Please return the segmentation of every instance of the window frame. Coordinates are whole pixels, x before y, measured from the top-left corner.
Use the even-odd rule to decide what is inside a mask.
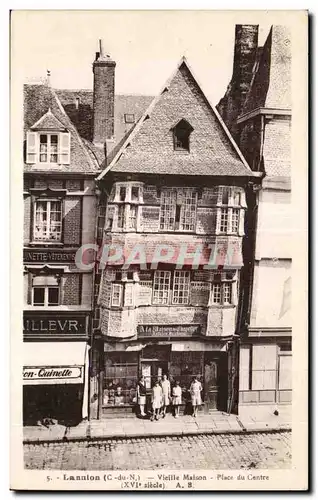
[[[37,307],[56,307],[60,305],[61,303],[61,290],[59,285],[37,285],[33,286],[32,284],[31,304],[32,306]],[[34,303],[34,293],[35,289],[44,289],[44,304]],[[54,303],[50,304],[49,301],[49,289],[59,290],[58,291],[58,299],[57,303]]]
[[[237,272],[227,272],[221,271],[213,274],[211,285],[210,296],[210,306],[216,306],[235,307],[236,305],[235,292],[234,288],[237,284]],[[218,298],[219,299],[215,300],[216,293]]]
[[[38,150],[39,160],[39,164],[49,164],[58,165],[59,163],[59,156],[60,140],[59,133],[57,132],[41,132],[40,130],[39,135],[39,146]],[[47,150],[45,153],[41,152],[41,136],[46,136],[47,138],[46,147],[47,145]],[[52,139],[51,141],[52,136],[56,136],[57,137],[56,148],[56,150],[53,154],[51,150],[52,144]],[[41,155],[44,155],[44,153],[47,157],[45,161],[41,161]],[[56,155],[56,161],[51,161],[51,157],[52,155]]]
[[[191,272],[187,270],[175,270],[173,274],[172,302],[172,305],[188,305],[190,302]],[[181,296],[184,295],[184,290],[183,286],[186,284],[187,285],[186,296],[185,294],[186,299],[182,301],[176,300],[177,294],[176,296],[175,292],[180,293],[181,291]],[[180,299],[180,296],[177,298]]]
[[[188,187],[174,187],[172,188],[165,188],[161,189],[160,202],[159,227],[159,231],[164,232],[168,232],[195,233],[197,221],[198,193],[196,188]],[[187,203],[187,199],[192,202]],[[191,224],[187,221],[190,220]]]
[[[170,301],[171,277],[171,271],[161,270],[156,270],[153,275],[152,298],[152,305],[169,305]],[[162,301],[155,297],[156,293],[163,293],[163,297],[165,296],[166,301]],[[155,286],[159,286],[157,290],[155,290]],[[166,282],[166,278],[168,278],[168,282]],[[161,278],[164,281],[160,281]],[[160,286],[163,285],[163,288]]]
[[[64,209],[63,200],[54,198],[36,198],[33,203],[33,223],[32,227],[33,231],[32,240],[35,243],[39,243],[43,242],[48,243],[62,243],[63,239],[63,225]],[[52,229],[48,230],[50,229],[52,222],[59,223],[55,225],[60,228],[58,232],[59,236],[58,238],[43,237],[44,233],[42,229],[42,237],[40,238],[36,236],[37,231],[36,227],[37,225],[37,208],[40,203],[46,203],[46,233],[52,233]],[[56,221],[51,220],[51,213],[60,213],[60,220]],[[56,203],[60,205],[60,210],[51,210],[52,203]],[[41,222],[43,225],[43,220]]]

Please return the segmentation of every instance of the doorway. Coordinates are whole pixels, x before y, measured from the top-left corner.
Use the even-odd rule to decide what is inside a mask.
[[[227,359],[226,353],[206,353],[204,363],[204,398],[209,410],[217,410],[226,411],[227,391],[228,380],[226,363]]]
[[[143,359],[141,362],[141,375],[143,375],[145,379],[145,383],[147,390],[151,389],[156,381],[161,379],[163,375],[168,373],[168,362],[164,362],[157,360],[147,360]]]

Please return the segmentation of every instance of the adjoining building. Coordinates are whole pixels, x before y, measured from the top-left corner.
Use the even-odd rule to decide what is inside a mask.
[[[81,418],[94,417],[94,403],[97,398],[98,387],[96,383],[92,332],[99,331],[99,317],[95,302],[98,292],[100,274],[94,270],[94,244],[100,240],[100,232],[96,233],[96,222],[104,221],[105,209],[96,196],[96,178],[105,160],[105,134],[101,139],[98,135],[99,104],[90,90],[53,90],[48,76],[46,83],[24,85],[24,239],[23,243],[24,287],[23,337],[24,341],[23,382],[23,415],[25,423],[33,423],[49,418],[63,422],[78,422]],[[145,96],[113,95],[114,125],[108,151],[116,146],[114,136],[119,143],[133,126],[152,98]],[[92,252],[80,250],[86,246],[91,247]],[[83,265],[78,265],[75,259],[76,254]]]
[[[243,276],[245,285],[242,290],[242,318],[240,328],[240,346],[239,405],[280,404],[292,403],[292,355],[291,300],[292,250],[291,171],[291,42],[289,30],[284,26],[272,26],[263,47],[258,47],[258,25],[237,25],[236,30],[233,75],[225,95],[218,105],[218,109],[252,170],[263,174],[261,189],[248,189],[247,194],[248,215],[246,228],[247,234],[243,248],[244,261]]]
[[[98,187],[106,202],[103,248],[100,258],[103,269],[99,294],[100,330],[99,344],[95,344],[99,388],[98,417],[113,416],[132,411],[136,403],[136,387],[139,376],[144,375],[149,392],[154,381],[166,373],[172,381],[180,380],[183,391],[183,403],[186,411],[189,398],[188,390],[193,376],[197,376],[203,383],[204,411],[218,410],[235,411],[237,406],[237,339],[238,301],[242,264],[242,246],[246,208],[246,192],[249,182],[259,183],[259,176],[250,169],[217,112],[209,103],[184,57],[160,94],[155,97],[131,131],[108,158],[102,173],[97,177]],[[106,58],[97,57],[94,90],[105,95],[113,95],[114,68]],[[111,97],[104,100],[109,105],[98,109],[107,115],[106,125],[111,131],[114,112]]]

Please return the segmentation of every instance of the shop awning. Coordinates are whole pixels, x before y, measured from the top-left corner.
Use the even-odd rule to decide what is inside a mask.
[[[61,384],[80,384],[84,382],[84,376],[85,364],[87,364],[87,353],[88,347],[86,342],[28,342],[23,344],[24,354],[23,379],[24,385]]]

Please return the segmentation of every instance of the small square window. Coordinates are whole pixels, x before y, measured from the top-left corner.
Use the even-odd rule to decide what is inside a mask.
[[[124,114],[124,119],[125,123],[130,124],[131,124],[135,123],[135,115],[133,114]]]

